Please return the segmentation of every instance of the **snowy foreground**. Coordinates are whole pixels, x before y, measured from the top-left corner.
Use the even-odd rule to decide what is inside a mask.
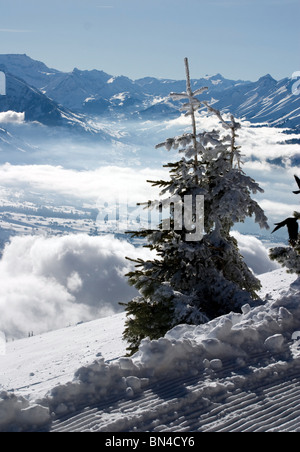
[[[125,317],[121,314],[42,335],[8,343],[5,355],[0,356],[0,431],[123,432],[235,432],[300,431],[300,316],[300,280],[281,269],[261,276],[263,287],[261,296],[267,300],[265,305],[252,308],[244,305],[242,314],[229,314],[200,327],[182,325],[175,328],[159,341],[144,341],[139,352],[132,359],[124,357],[126,345],[121,341]]]

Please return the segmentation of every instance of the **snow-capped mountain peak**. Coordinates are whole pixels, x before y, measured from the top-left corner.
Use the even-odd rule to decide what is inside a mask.
[[[36,61],[25,55],[0,55],[0,69],[37,90],[43,95],[40,99],[41,104],[52,103],[53,108],[48,119],[43,119],[50,124],[56,108],[66,108],[76,113],[92,115],[119,116],[135,119],[139,118],[156,119],[162,115],[172,117],[180,111],[180,104],[170,100],[169,96],[170,92],[185,92],[186,84],[185,80],[160,79],[152,77],[146,77],[132,81],[129,77],[112,75],[100,70],[81,70],[75,67],[72,72],[68,73],[49,68],[43,63]],[[218,73],[190,81],[195,90],[204,86],[208,86],[208,92],[204,94],[203,99],[209,101],[214,100],[214,106],[221,110],[226,110],[237,116],[244,117],[253,122],[267,122],[272,125],[294,128],[299,128],[300,97],[292,94],[293,79],[289,78],[277,81],[268,73],[255,82],[227,79]],[[0,107],[1,111],[8,107],[12,110],[13,105],[8,105],[2,102]],[[32,108],[28,105],[25,110],[26,118],[32,117],[29,112]],[[126,101],[118,102],[115,101],[126,92]],[[54,106],[53,101],[60,107]],[[157,99],[161,99],[158,104]]]

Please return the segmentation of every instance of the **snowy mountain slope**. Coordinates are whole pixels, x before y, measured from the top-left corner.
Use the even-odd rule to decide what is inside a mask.
[[[124,345],[120,340],[120,331],[123,327],[124,315],[114,316],[101,323],[93,322],[88,324],[9,344],[7,356],[1,357],[1,381],[3,390],[0,394],[0,427],[2,431],[14,430],[73,431],[135,432],[140,431],[167,432],[216,431],[300,431],[300,413],[297,408],[300,389],[300,344],[297,339],[300,319],[299,296],[299,280],[280,269],[261,277],[264,286],[263,293],[267,295],[267,304],[251,309],[246,305],[243,309],[243,314],[229,314],[201,327],[178,326],[158,341],[144,341],[139,352],[132,359],[119,357],[124,351]],[[82,366],[75,372],[75,379],[71,382],[70,375],[78,365]],[[50,392],[46,398],[37,400],[47,388]],[[20,388],[15,394],[11,392],[13,387]],[[107,330],[100,332],[101,326]],[[99,356],[103,352],[104,360]]]
[[[37,89],[27,84],[27,83],[11,74],[6,73],[6,96],[0,96],[0,111],[3,112],[11,111],[19,113],[24,113],[25,117],[25,121],[35,121],[48,126],[63,126],[84,132],[86,131],[95,132],[91,127],[87,126],[85,119],[82,115],[75,114],[63,106],[59,105]]]
[[[13,390],[26,397],[35,400],[45,395],[51,387],[71,381],[76,370],[83,365],[91,364],[99,352],[108,361],[123,356],[126,352],[126,345],[122,340],[122,332],[124,328],[125,315],[124,313],[81,324],[63,329],[7,343],[5,356],[0,356],[0,389]]]
[[[59,125],[62,120],[61,112],[56,104],[35,88],[31,87],[22,80],[10,74],[6,73],[6,95],[0,97],[0,108],[2,112],[6,111],[25,112],[25,119],[29,121],[36,121],[50,125]]]
[[[53,79],[59,78],[61,74],[60,71],[47,67],[44,63],[37,61],[31,58],[25,54],[10,54],[6,55],[0,55],[0,69],[5,72],[8,72],[15,75],[18,78],[24,80],[28,84],[42,90],[43,86],[49,84],[49,81]]]
[[[113,76],[98,70],[84,71],[76,68],[70,73],[61,72],[47,67],[44,63],[38,62],[25,55],[0,55],[0,69],[10,73],[34,87],[49,98],[48,102],[54,101],[70,110],[86,114],[119,116],[121,114],[129,119],[135,119],[139,117],[147,119],[155,119],[162,116],[171,117],[178,112],[180,105],[170,101],[169,92],[181,92],[185,90],[186,81],[182,80],[157,79],[152,77],[133,80],[123,76]],[[257,123],[266,122],[275,126],[294,128],[299,128],[300,120],[300,95],[294,95],[292,90],[295,80],[288,78],[278,81],[274,80],[269,74],[261,78],[256,82],[228,80],[219,74],[192,80],[192,86],[195,90],[203,86],[208,86],[208,91],[201,97],[211,102],[219,109],[230,110],[235,116],[242,117]]]
[[[245,84],[237,87],[227,89],[218,99],[215,105],[218,109],[227,109],[239,117],[245,117],[253,123],[266,122],[274,126],[294,128],[299,127],[300,121],[300,98],[292,93],[293,80],[288,78],[278,81],[275,80],[268,74],[254,83]]]
[[[20,155],[20,153],[31,152],[35,150],[34,146],[33,146],[22,139],[15,135],[12,135],[9,131],[2,127],[0,127],[0,155],[1,157],[1,152],[9,152],[12,159],[12,153],[14,152],[16,156],[16,159],[18,159]]]

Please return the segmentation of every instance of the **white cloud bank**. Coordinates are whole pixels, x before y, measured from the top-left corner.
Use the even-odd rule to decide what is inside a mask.
[[[111,236],[93,237],[81,234],[61,237],[15,237],[6,247],[0,265],[0,329],[9,337],[17,338],[26,336],[31,330],[35,334],[61,328],[76,323],[106,316],[123,310],[118,303],[128,301],[138,293],[127,284],[127,279],[124,275],[133,268],[133,264],[126,260],[125,256],[134,258],[150,256],[148,250],[135,248],[129,243],[115,239]]]
[[[25,113],[20,113],[13,111],[9,111],[5,112],[0,112],[0,123],[23,123],[25,119]]]
[[[282,267],[275,262],[271,261],[268,254],[268,249],[264,246],[262,242],[255,237],[247,235],[243,235],[236,231],[232,231],[232,235],[238,242],[240,252],[248,266],[256,275],[267,273]]]
[[[119,303],[128,301],[138,294],[135,289],[129,286],[125,275],[133,268],[133,264],[124,258],[127,256],[133,258],[150,258],[150,250],[135,247],[127,242],[118,240],[111,236],[93,237],[80,234],[60,237],[15,237],[6,247],[0,265],[0,329],[10,338],[18,338],[26,336],[31,331],[35,334],[57,329],[80,322],[107,316],[122,310]],[[247,263],[257,275],[276,269],[278,265],[270,261],[267,250],[257,238],[233,232],[234,236],[238,241],[241,252]]]

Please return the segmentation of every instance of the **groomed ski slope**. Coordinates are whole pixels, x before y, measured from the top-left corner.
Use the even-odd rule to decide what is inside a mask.
[[[229,314],[200,327],[180,326],[175,328],[159,341],[144,341],[139,352],[132,359],[123,358],[125,346],[121,339],[124,320],[124,314],[9,344],[6,356],[1,357],[0,431],[104,432],[164,432],[235,432],[300,431],[300,340],[300,281],[280,270],[260,276],[264,287],[261,295],[266,299],[266,305],[251,308],[244,305],[243,314]]]

